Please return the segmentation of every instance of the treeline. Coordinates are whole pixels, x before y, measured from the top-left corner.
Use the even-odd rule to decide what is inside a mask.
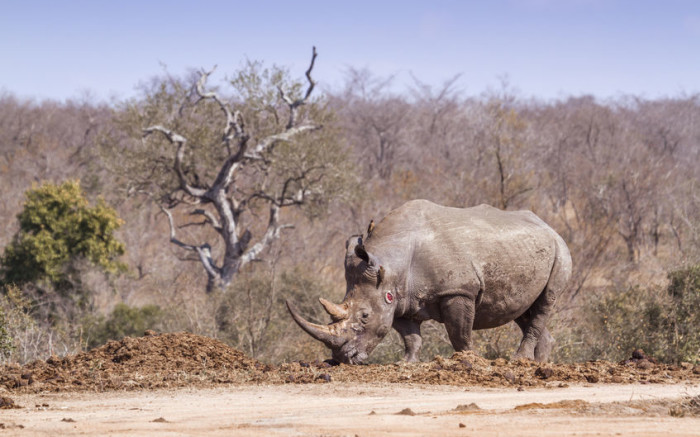
[[[328,353],[295,326],[284,310],[283,298],[296,298],[305,313],[326,321],[315,300],[320,294],[340,302],[345,291],[342,270],[344,240],[408,199],[423,198],[458,208],[486,203],[505,209],[531,209],[554,227],[568,243],[575,263],[572,281],[561,301],[551,330],[558,341],[555,360],[621,359],[632,346],[644,346],[667,361],[698,360],[699,335],[687,327],[698,326],[700,242],[700,198],[698,189],[700,161],[700,95],[651,100],[630,96],[602,102],[588,96],[553,101],[525,100],[505,86],[476,96],[466,95],[453,79],[436,88],[418,82],[400,93],[392,92],[391,80],[353,69],[343,89],[317,93],[299,119],[323,118],[324,144],[333,144],[333,157],[342,157],[343,189],[334,187],[327,198],[313,200],[313,208],[291,207],[282,211],[283,222],[295,225],[266,248],[259,261],[246,265],[225,290],[206,293],[207,275],[197,257],[170,243],[171,227],[160,206],[170,203],[179,240],[198,244],[210,240],[212,257],[221,257],[225,247],[200,220],[189,220],[192,210],[170,190],[175,146],[164,140],[144,148],[144,121],[189,133],[198,145],[218,139],[223,125],[217,101],[206,110],[194,90],[199,77],[160,77],[145,86],[140,99],[103,106],[87,102],[30,102],[8,95],[0,97],[0,169],[4,190],[0,203],[0,217],[6,225],[0,232],[0,248],[7,248],[17,233],[26,190],[45,182],[59,184],[78,177],[87,198],[94,202],[101,196],[125,222],[116,235],[126,246],[127,273],[110,276],[91,263],[79,263],[81,303],[66,303],[48,283],[7,285],[1,301],[6,334],[0,329],[0,345],[7,359],[21,361],[50,354],[72,352],[121,335],[138,335],[143,329],[184,330],[217,337],[257,357],[268,360],[324,358]],[[235,91],[214,88],[245,115],[247,129],[260,128],[261,138],[288,121],[270,114],[286,114],[283,102],[278,111],[268,111],[280,94],[273,77],[266,93],[256,93],[244,75],[235,76],[241,81]],[[194,184],[217,171],[222,157],[193,146],[184,158],[183,174]],[[482,332],[476,344],[486,356],[507,356],[516,347],[517,329],[505,328]],[[428,324],[424,357],[451,351],[442,327]],[[244,215],[251,233],[262,232],[269,221],[259,203]],[[402,346],[392,335],[374,354],[377,360],[398,359]],[[239,179],[260,189],[255,164],[249,164]],[[298,155],[288,151],[286,162],[308,159],[331,160],[330,155]],[[154,179],[159,183],[159,196],[142,195]],[[310,185],[297,192],[322,193]],[[302,80],[294,89],[303,95],[305,84]],[[50,301],[55,313],[44,311]]]

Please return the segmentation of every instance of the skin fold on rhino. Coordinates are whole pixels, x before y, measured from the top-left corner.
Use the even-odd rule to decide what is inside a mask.
[[[405,361],[418,361],[422,340],[419,329],[423,321],[435,320],[444,324],[454,349],[458,351],[471,349],[473,330],[493,328],[515,321],[524,334],[515,357],[547,361],[554,340],[545,326],[557,298],[569,281],[572,265],[570,253],[564,240],[531,211],[503,211],[487,205],[461,209],[440,206],[425,200],[409,201],[391,212],[373,228],[369,237],[353,236],[347,240],[345,260],[346,294],[342,303],[336,304],[321,298],[321,302],[333,321],[327,325],[314,324],[304,319],[291,301],[287,301],[289,312],[300,327],[332,350],[333,359],[341,363],[361,364],[393,326],[405,341]]]

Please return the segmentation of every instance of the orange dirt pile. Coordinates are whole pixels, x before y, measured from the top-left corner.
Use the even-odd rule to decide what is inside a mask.
[[[90,351],[60,358],[53,356],[44,361],[39,360],[24,366],[10,365],[0,368],[0,387],[4,386],[8,389],[34,391],[96,390],[177,387],[190,384],[209,383],[252,382],[269,367],[214,339],[186,333],[172,333],[156,335],[148,331],[147,336],[136,338],[127,337],[119,341],[112,341]]]
[[[228,383],[240,384],[326,383],[331,382],[374,383],[404,383],[499,387],[510,386],[520,389],[540,386],[563,387],[570,383],[657,383],[700,382],[700,366],[685,363],[679,366],[660,364],[636,351],[632,359],[617,363],[598,361],[570,364],[543,364],[524,360],[510,361],[503,359],[487,360],[471,352],[456,353],[450,358],[438,357],[427,363],[354,366],[343,365],[333,366],[325,362],[295,362],[272,366],[255,360],[217,340],[187,333],[156,334],[149,331],[146,336],[113,341],[87,352],[61,358],[51,357],[45,361],[36,361],[25,366],[11,365],[0,367],[0,392],[85,391],[126,390],[191,386],[202,387]]]

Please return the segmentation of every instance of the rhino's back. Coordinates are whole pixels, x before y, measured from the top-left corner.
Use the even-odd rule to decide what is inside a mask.
[[[455,208],[441,206],[425,200],[413,200],[391,211],[377,226],[368,244],[383,252],[386,247],[394,248],[419,245],[426,249],[438,249],[442,252],[457,255],[467,254],[477,251],[481,253],[500,252],[507,248],[509,252],[528,251],[538,248],[543,244],[543,240],[550,241],[555,233],[550,227],[530,211],[504,211],[484,204],[469,208]]]
[[[405,267],[406,287],[420,299],[433,297],[478,288],[480,294],[475,329],[497,326],[507,319],[512,320],[526,310],[545,287],[556,255],[556,233],[531,211],[504,211],[485,205],[469,208],[456,208],[444,207],[425,200],[409,202],[392,211],[376,226],[373,236],[368,242],[384,258],[399,268]]]

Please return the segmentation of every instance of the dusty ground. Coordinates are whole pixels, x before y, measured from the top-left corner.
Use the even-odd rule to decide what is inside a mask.
[[[540,388],[524,390],[497,388],[383,384],[377,385],[333,383],[324,385],[230,386],[208,389],[182,389],[128,392],[23,394],[14,400],[25,408],[0,411],[3,428],[0,434],[25,436],[70,435],[239,435],[259,436],[282,435],[341,436],[429,436],[444,435],[467,436],[561,436],[602,435],[669,436],[700,435],[700,418],[691,416],[675,417],[668,413],[678,403],[667,399],[700,395],[699,385],[581,385],[552,389]]]
[[[598,361],[568,365],[540,364],[524,361],[486,360],[469,352],[414,365],[332,366],[326,363],[297,362],[276,366],[262,364],[215,340],[185,333],[149,335],[112,342],[89,352],[63,358],[53,357],[24,366],[0,366],[0,432],[4,435],[256,435],[480,435],[700,435],[700,366],[687,364],[676,366],[662,365],[638,350],[626,361],[615,363]]]

